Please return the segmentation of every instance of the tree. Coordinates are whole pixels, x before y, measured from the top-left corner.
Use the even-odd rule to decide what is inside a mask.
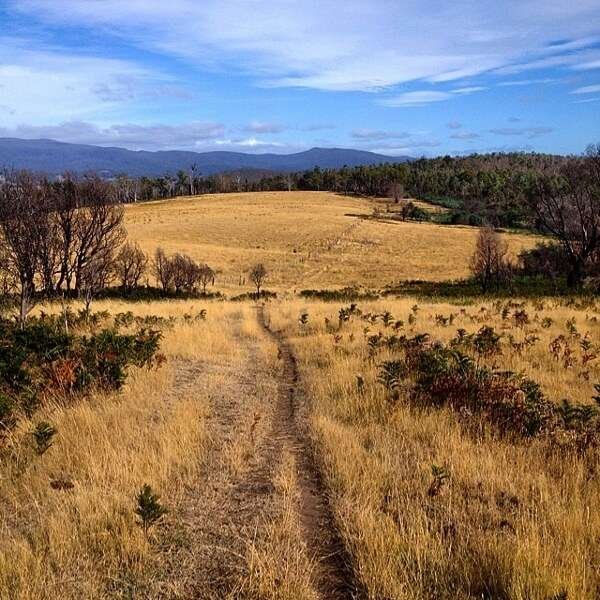
[[[103,259],[99,259],[87,263],[81,273],[78,290],[78,294],[85,304],[85,311],[89,314],[91,303],[98,293],[107,287],[111,274],[111,264]]]
[[[137,244],[128,242],[122,246],[115,259],[113,268],[114,272],[120,283],[122,289],[129,292],[138,287],[141,280],[146,271],[148,260],[147,256]]]
[[[389,185],[389,195],[394,201],[397,205],[400,201],[400,200],[404,198],[404,187],[400,182],[396,181]]]
[[[152,265],[154,274],[157,281],[162,288],[164,292],[168,292],[173,287],[173,271],[171,262],[165,253],[163,249],[159,247],[155,252],[154,260]]]
[[[262,284],[263,284],[268,275],[268,273],[265,267],[262,263],[258,263],[252,267],[249,273],[249,277],[254,284],[256,288],[257,292],[257,297],[260,297]]]
[[[198,276],[199,282],[202,287],[203,294],[206,294],[206,289],[209,284],[214,285],[215,273],[212,268],[207,265],[208,264],[204,264],[199,267]]]
[[[112,262],[115,249],[119,247],[124,240],[126,235],[123,225],[124,212],[122,206],[114,204],[114,199],[110,185],[96,176],[86,177],[80,184],[81,204],[75,213],[74,230],[74,258],[72,268],[76,291],[79,287],[83,271],[89,263],[100,261],[106,263]]]
[[[195,193],[195,180],[197,168],[197,164],[195,163],[190,166],[189,182],[190,184],[190,194],[192,197]]]
[[[19,320],[22,327],[35,302],[36,286],[36,278],[39,272],[42,252],[42,244],[47,227],[49,213],[44,201],[45,184],[25,171],[7,175],[5,182],[0,188],[0,232],[2,237],[6,267],[17,285],[19,296]]]
[[[580,286],[591,259],[600,247],[600,144],[589,148],[586,155],[569,161],[556,170],[551,170],[540,177],[529,199],[531,207],[535,213],[539,227],[543,230],[555,236],[563,249],[569,266],[567,274],[567,285],[572,288]]]
[[[137,502],[134,511],[138,515],[139,519],[138,523],[142,528],[146,537],[150,527],[160,520],[167,510],[160,502],[160,497],[154,493],[150,485],[144,484],[137,496]]]
[[[475,251],[471,259],[471,263],[470,268],[473,275],[479,282],[484,293],[488,292],[493,284],[497,289],[502,282],[509,278],[511,270],[511,266],[507,256],[508,250],[508,246],[498,233],[488,227],[480,229],[477,240]]]
[[[172,272],[173,284],[177,293],[183,290],[189,293],[193,292],[198,281],[199,277],[199,267],[193,259],[187,255],[176,253],[170,260]]]

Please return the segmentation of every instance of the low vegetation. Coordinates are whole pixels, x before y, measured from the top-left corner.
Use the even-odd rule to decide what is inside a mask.
[[[472,598],[529,600],[594,599],[600,595],[597,542],[600,535],[598,469],[600,454],[600,230],[596,151],[587,156],[559,160],[538,156],[531,164],[521,156],[444,160],[433,173],[428,162],[288,176],[287,192],[194,198],[124,207],[118,200],[119,184],[91,176],[51,182],[27,173],[10,174],[0,185],[0,470],[1,480],[0,598],[210,597],[289,600],[329,597],[329,590],[344,586],[360,597],[418,600]],[[460,204],[443,201],[445,210],[404,197],[414,190],[454,194],[457,180],[462,181]],[[368,199],[288,190],[319,185],[327,188],[377,196],[385,182],[390,199]],[[446,226],[466,207],[483,227]],[[541,235],[500,231],[497,225],[525,226]],[[186,184],[192,194],[204,184],[192,171]],[[477,188],[486,202],[473,203]]]
[[[589,511],[600,499],[597,481],[599,428],[598,407],[600,308],[597,303],[489,301],[470,305],[417,302],[408,298],[336,306],[308,301],[270,305],[271,320],[293,340],[303,380],[313,401],[312,427],[316,435],[340,528],[353,557],[354,564],[371,597],[402,598],[595,598],[600,590],[594,546],[600,523]]]

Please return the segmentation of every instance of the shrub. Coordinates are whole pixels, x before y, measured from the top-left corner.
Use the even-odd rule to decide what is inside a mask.
[[[41,456],[52,446],[54,437],[57,431],[50,423],[43,421],[38,423],[32,433],[33,438],[34,440],[36,453]]]
[[[134,512],[140,517],[138,523],[142,528],[147,537],[149,528],[161,519],[163,515],[167,512],[166,508],[160,503],[158,495],[154,493],[150,485],[144,484],[137,496],[137,505]]]
[[[5,427],[12,425],[19,411],[29,414],[47,398],[63,398],[76,394],[85,394],[96,388],[115,390],[120,388],[124,383],[128,366],[147,367],[159,364],[160,357],[157,353],[161,337],[160,331],[143,328],[135,333],[127,335],[119,333],[117,328],[103,330],[91,335],[65,334],[62,317],[43,315],[38,318],[30,318],[21,328],[13,322],[0,319],[0,423]],[[80,319],[77,315],[69,314],[68,319]]]
[[[593,406],[571,403],[565,400],[560,406],[547,399],[536,382],[511,372],[496,371],[480,365],[470,356],[460,349],[470,345],[475,337],[459,333],[450,346],[429,342],[428,338],[398,338],[396,346],[403,350],[403,359],[384,362],[380,368],[379,381],[392,393],[400,387],[402,378],[413,380],[412,398],[420,402],[438,407],[447,406],[462,414],[477,414],[483,417],[503,435],[515,435],[526,438],[542,435],[569,442],[580,450],[600,443],[600,411]],[[496,348],[497,335],[483,328],[480,339],[486,341],[479,351],[485,355],[489,348]],[[595,388],[600,394],[600,385]]]

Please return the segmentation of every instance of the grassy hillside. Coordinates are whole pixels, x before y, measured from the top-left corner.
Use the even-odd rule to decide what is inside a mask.
[[[130,237],[139,242],[146,251],[153,252],[157,245],[162,245],[167,252],[185,252],[219,270],[219,286],[236,289],[251,265],[263,261],[271,273],[267,287],[279,289],[357,285],[379,287],[396,280],[419,279],[434,281],[451,280],[467,276],[477,233],[475,228],[422,223],[367,219],[376,207],[385,208],[382,203],[324,192],[265,192],[200,196],[127,206],[126,224]],[[512,234],[506,236],[513,254],[534,245],[534,236]]]
[[[252,600],[596,600],[599,596],[600,483],[600,304],[594,296],[522,299],[469,298],[452,300],[383,297],[354,304],[308,300],[286,292],[307,287],[378,286],[403,278],[437,281],[466,276],[477,229],[397,221],[385,201],[308,192],[217,195],[127,206],[128,233],[148,251],[185,252],[220,269],[215,290],[233,293],[248,290],[247,268],[264,261],[272,275],[267,287],[283,292],[276,299],[240,302],[206,297],[130,302],[123,298],[94,300],[91,314],[76,299],[39,305],[21,330],[10,317],[1,322],[10,335],[0,348],[0,410],[20,390],[18,407],[0,434],[0,599],[150,598]],[[109,375],[124,349],[97,341],[119,334],[141,334],[159,330],[160,348],[153,362],[129,363],[120,388],[92,387],[80,394],[78,384],[96,372]],[[166,512],[144,527],[139,493],[147,483]],[[535,243],[535,236],[504,234],[513,254]],[[40,446],[39,430],[53,430],[50,443]],[[63,337],[70,335],[80,340],[66,353]]]

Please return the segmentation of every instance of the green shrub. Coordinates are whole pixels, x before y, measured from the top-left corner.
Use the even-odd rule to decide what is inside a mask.
[[[151,487],[147,484],[144,484],[137,496],[137,505],[134,512],[140,517],[138,523],[142,528],[147,536],[149,528],[157,522],[167,511],[165,507],[160,503],[158,495],[154,493]]]
[[[52,446],[54,437],[57,431],[51,424],[45,421],[43,421],[38,423],[32,432],[36,453],[41,456]]]

